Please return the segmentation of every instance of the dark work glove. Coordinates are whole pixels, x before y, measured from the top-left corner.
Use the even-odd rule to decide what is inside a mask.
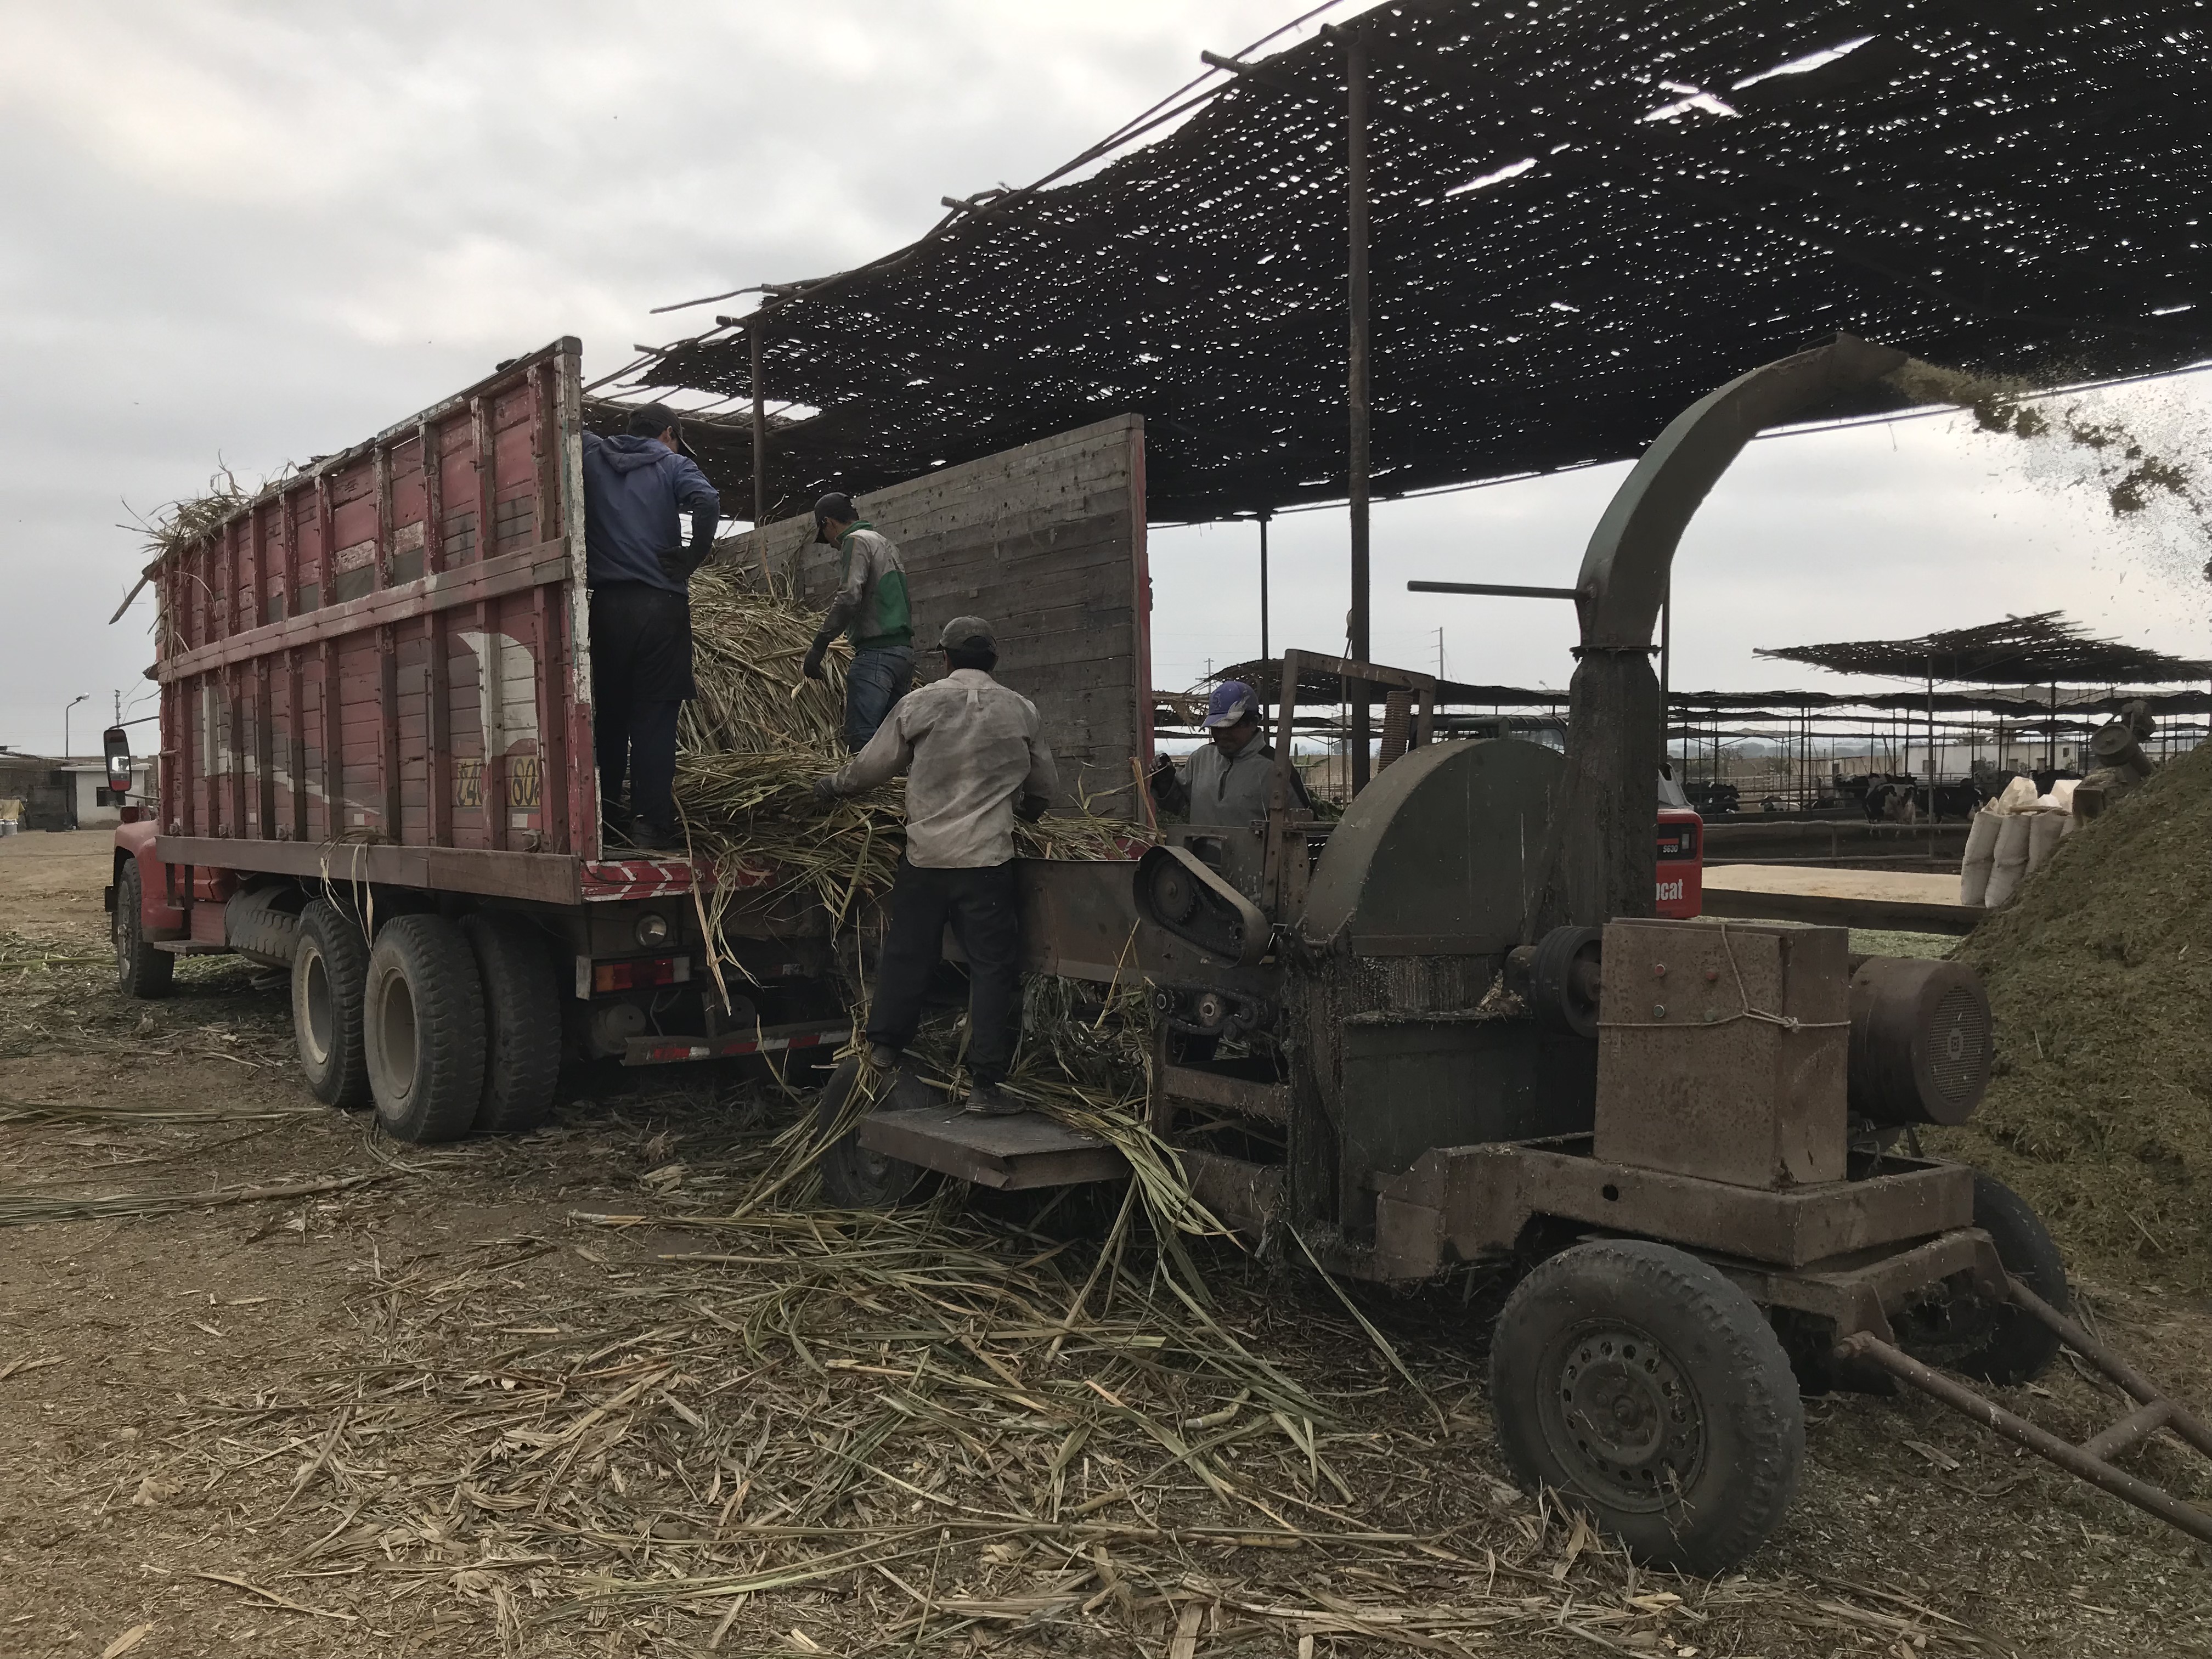
[[[826,680],[827,676],[824,665],[826,653],[833,635],[824,633],[817,635],[812,642],[803,661],[802,671],[805,677],[817,680]]]
[[[835,784],[835,776],[825,775],[815,778],[811,785],[813,796],[817,801],[825,805],[833,802],[839,798]]]
[[[1179,811],[1188,805],[1188,791],[1177,773],[1171,757],[1163,755],[1158,757],[1147,781],[1148,790],[1156,805],[1164,811]]]
[[[1016,816],[1026,823],[1036,823],[1044,816],[1049,804],[1048,798],[1036,794],[1024,794],[1015,809]]]
[[[680,549],[660,553],[658,556],[659,567],[665,578],[678,584],[687,584],[700,562],[689,550]]]

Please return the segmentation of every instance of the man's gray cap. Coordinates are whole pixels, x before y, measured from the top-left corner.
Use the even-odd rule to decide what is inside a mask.
[[[989,623],[978,617],[963,616],[955,617],[945,624],[939,639],[939,648],[944,650],[995,650],[995,639]]]

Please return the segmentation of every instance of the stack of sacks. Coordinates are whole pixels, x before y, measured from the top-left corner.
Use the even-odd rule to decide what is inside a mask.
[[[2046,860],[2061,839],[2075,827],[2072,811],[2075,780],[2057,780],[2048,794],[2038,796],[2029,778],[2014,777],[2000,795],[1985,804],[1972,820],[1961,871],[1960,904],[1996,909],[2014,898],[2021,883]]]

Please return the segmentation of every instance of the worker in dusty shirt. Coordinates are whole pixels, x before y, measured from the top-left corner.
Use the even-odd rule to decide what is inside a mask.
[[[862,520],[848,495],[832,492],[820,498],[814,507],[817,541],[839,547],[842,558],[840,588],[803,664],[805,674],[817,679],[827,678],[823,663],[830,645],[840,632],[848,632],[854,654],[845,677],[844,738],[848,750],[858,753],[872,740],[891,708],[907,694],[913,679],[914,655],[905,570],[897,546]]]
[[[1210,742],[1190,755],[1180,769],[1170,757],[1160,756],[1151,775],[1151,791],[1156,805],[1164,811],[1184,815],[1193,826],[1243,826],[1267,816],[1275,750],[1263,739],[1255,690],[1242,681],[1226,681],[1213,689],[1204,723]],[[1291,806],[1310,810],[1311,803],[1295,768],[1290,775]]]
[[[718,495],[684,446],[677,414],[665,405],[649,404],[631,412],[625,434],[606,439],[587,431],[582,440],[594,736],[604,823],[636,848],[655,849],[681,848],[672,793],[679,707],[695,694],[688,586],[691,575],[711,555],[720,507]],[[678,512],[690,514],[690,543],[684,544]]]
[[[1024,1110],[1002,1087],[1020,1036],[1019,910],[1014,866],[1014,818],[1040,818],[1059,784],[1035,705],[992,677],[998,659],[992,630],[983,619],[963,616],[946,623],[939,640],[949,672],[900,701],[865,748],[838,773],[816,780],[813,789],[824,799],[860,793],[906,772],[907,837],[890,899],[890,920],[875,980],[866,1033],[875,1064],[892,1067],[919,1028],[925,992],[949,923],[968,960],[970,981],[967,1064],[972,1084],[966,1110],[989,1116]]]

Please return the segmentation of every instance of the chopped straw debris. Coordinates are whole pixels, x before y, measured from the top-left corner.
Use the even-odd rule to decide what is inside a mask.
[[[969,1654],[985,1650],[1288,1653],[1330,1638],[1427,1653],[1821,1651],[1851,1635],[1936,1654],[1984,1650],[1967,1626],[1907,1598],[1740,1578],[1713,1583],[1640,1572],[1582,1521],[1470,1467],[1490,1431],[1472,1376],[1426,1358],[1427,1406],[1416,1409],[1365,1323],[1291,1307],[1234,1266],[1219,1288],[1135,1232],[1127,1205],[1103,1245],[1056,1240],[1036,1212],[979,1217],[947,1192],[924,1207],[875,1215],[822,1210],[772,1139],[754,1133],[720,1168],[755,1183],[734,1211],[572,1212],[567,1238],[525,1232],[408,1262],[374,1260],[354,1352],[325,1357],[295,1389],[222,1403],[179,1427],[170,1477],[201,1488],[251,1480],[257,1511],[290,1516],[307,1541],[260,1585],[326,1613],[401,1622],[408,1597],[457,1598],[499,1629],[503,1652]]]

